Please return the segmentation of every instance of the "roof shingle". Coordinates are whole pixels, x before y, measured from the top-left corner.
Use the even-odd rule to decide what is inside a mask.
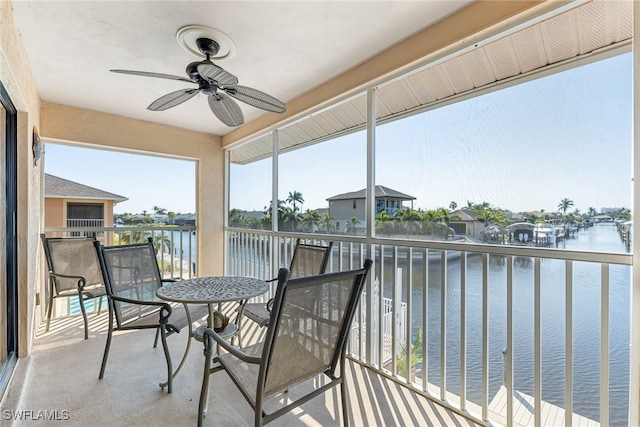
[[[45,174],[45,186],[44,193],[45,197],[54,198],[78,198],[91,199],[112,200],[118,202],[122,202],[128,200],[128,198],[72,181],[48,174]]]
[[[375,185],[375,197],[380,198],[384,197],[391,198],[406,200],[413,200],[417,199],[414,197],[389,188],[379,185]],[[340,194],[326,199],[328,201],[342,200],[355,199],[366,199],[366,188],[358,191]]]

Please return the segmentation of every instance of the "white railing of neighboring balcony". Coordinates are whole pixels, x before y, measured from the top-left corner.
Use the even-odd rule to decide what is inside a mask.
[[[67,227],[93,228],[98,227],[104,227],[104,219],[67,219]]]

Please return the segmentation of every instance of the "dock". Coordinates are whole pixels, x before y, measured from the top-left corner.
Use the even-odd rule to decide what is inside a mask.
[[[535,413],[534,404],[534,397],[515,390],[513,396],[513,425],[523,427],[534,426]],[[565,427],[565,410],[562,408],[547,402],[542,401],[541,415],[542,419],[540,425],[547,427],[556,426],[561,427]],[[507,396],[508,394],[506,386],[501,386],[499,390],[489,405],[489,410],[503,418],[506,425],[507,409]],[[575,413],[572,413],[572,426],[581,427],[599,427],[600,423]]]

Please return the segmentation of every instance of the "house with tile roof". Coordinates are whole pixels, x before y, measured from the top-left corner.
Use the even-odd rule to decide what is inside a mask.
[[[348,221],[355,216],[359,221],[355,229],[361,231],[366,228],[366,188],[362,190],[340,194],[326,199],[329,203],[329,214],[335,218],[335,231],[340,232],[344,232]],[[381,185],[375,185],[376,212],[375,215],[377,219],[382,211],[383,211],[392,218],[397,211],[404,208],[403,203],[407,201],[411,202],[411,207],[413,210],[413,202],[416,198]]]
[[[44,197],[45,207],[45,228],[78,227],[113,227],[114,206],[118,203],[128,200],[126,197],[45,173]]]

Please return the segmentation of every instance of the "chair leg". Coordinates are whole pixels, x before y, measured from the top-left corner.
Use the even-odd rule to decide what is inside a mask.
[[[106,297],[102,296],[100,297],[99,298],[99,302],[98,311],[97,315],[99,316],[101,314],[101,310],[103,301],[103,299]]]
[[[113,333],[113,316],[111,310],[109,312],[109,316],[108,333],[103,356],[99,377],[99,380],[103,378],[108,356],[109,351],[112,337]]]
[[[342,409],[343,427],[349,427],[348,397],[348,393],[345,378],[346,369],[345,368],[345,360],[343,357],[340,363],[340,369],[341,381],[340,385],[341,397]]]
[[[200,395],[198,411],[198,427],[202,427],[205,415],[206,417],[208,396],[209,384],[210,369],[213,352],[212,348],[211,337],[204,333],[203,340],[205,341],[204,346],[205,347],[204,352],[205,360],[202,386]]]
[[[156,329],[156,332],[154,341],[153,348],[156,348],[157,346],[158,341],[160,333],[160,328]]]
[[[237,336],[238,340],[238,346],[243,348],[242,341],[242,331],[241,327],[243,323],[245,306],[249,299],[239,301],[238,312],[235,322],[237,326],[237,331],[236,335],[231,340],[231,344],[234,345],[236,336]]]
[[[50,292],[47,310],[47,314],[46,327],[45,331],[48,332],[49,330],[51,317],[52,313],[53,301],[54,299],[52,294]]]
[[[160,325],[159,327],[162,345],[167,365],[167,378],[168,376],[167,385],[167,392],[172,394],[173,371],[171,358],[167,342],[166,331],[164,328],[164,325]]]
[[[84,339],[88,339],[88,320],[85,307],[84,305],[85,301],[85,299],[82,294],[83,293],[79,293],[78,299],[79,297],[80,306],[84,322]]]

